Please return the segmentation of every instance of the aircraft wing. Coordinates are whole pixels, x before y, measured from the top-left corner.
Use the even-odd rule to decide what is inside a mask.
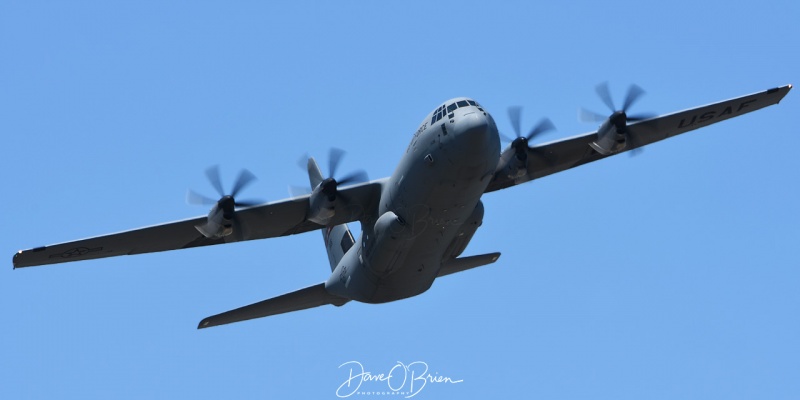
[[[630,145],[623,152],[738,116],[778,103],[792,89],[791,84],[781,87],[675,113],[660,116],[629,124],[627,128],[634,145]],[[528,150],[528,158],[527,173],[521,177],[511,178],[504,174],[503,168],[513,155],[513,151],[506,150],[501,157],[500,166],[492,181],[487,187],[486,192],[495,191],[576,167],[611,156],[605,156],[593,150],[588,144],[596,140],[598,134],[595,132],[536,146]]]
[[[242,230],[220,238],[206,238],[194,226],[206,223],[206,217],[201,217],[137,229],[106,235],[19,251],[13,257],[14,268],[34,266],[118,256],[156,252],[291,235],[323,228],[323,226],[306,220],[309,204],[309,195],[306,195],[235,211],[238,224]],[[384,179],[340,189],[336,207],[337,211],[330,224],[336,225],[360,220],[376,210]]]

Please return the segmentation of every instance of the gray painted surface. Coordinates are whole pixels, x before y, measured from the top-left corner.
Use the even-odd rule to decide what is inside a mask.
[[[458,258],[482,223],[483,205],[480,200],[484,193],[499,190],[627,151],[778,103],[792,88],[789,85],[697,108],[621,125],[604,121],[597,131],[528,148],[525,157],[518,157],[510,146],[500,152],[499,134],[492,116],[470,98],[450,99],[428,115],[418,128],[398,166],[390,177],[365,183],[325,189],[326,180],[313,158],[307,164],[312,190],[310,194],[239,210],[232,230],[219,231],[217,235],[202,235],[195,226],[209,226],[215,209],[207,216],[108,235],[22,251],[13,255],[14,268],[177,249],[283,236],[317,230],[322,231],[332,271],[330,277],[323,283],[204,319],[198,328],[207,327],[330,304],[340,306],[351,300],[369,303],[389,302],[417,295],[429,289],[436,278],[495,262],[501,254],[496,253]],[[357,240],[353,238],[345,223],[361,222],[362,231]]]

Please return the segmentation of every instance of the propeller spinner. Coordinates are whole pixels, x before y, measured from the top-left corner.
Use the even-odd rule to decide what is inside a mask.
[[[232,233],[234,223],[238,222],[235,212],[235,208],[240,207],[250,207],[261,203],[257,201],[238,201],[234,199],[243,189],[251,184],[256,178],[251,172],[245,169],[241,170],[235,182],[230,194],[225,194],[220,176],[219,166],[212,166],[206,170],[206,175],[213,187],[220,196],[219,201],[197,193],[191,190],[187,194],[187,202],[192,204],[213,205],[212,209],[210,210],[206,224],[195,226],[201,233],[208,238],[228,236]],[[241,228],[239,232],[241,235]]]
[[[551,164],[551,160],[548,154],[541,152],[535,147],[530,146],[530,141],[539,136],[545,133],[555,129],[555,127],[549,119],[543,117],[525,136],[521,132],[521,119],[522,107],[516,106],[508,108],[509,119],[515,132],[516,138],[510,138],[501,133],[500,135],[503,140],[510,143],[510,147],[513,151],[514,157],[510,159],[504,155],[504,165],[505,174],[510,178],[519,178],[525,175],[528,170],[528,161],[529,153],[535,154],[548,164]]]
[[[320,184],[322,193],[326,195],[330,201],[334,201],[337,195],[339,185],[346,185],[352,183],[359,183],[368,181],[367,173],[363,170],[357,170],[339,179],[335,178],[337,170],[340,164],[342,159],[346,153],[345,151],[337,148],[331,148],[329,152],[329,164],[328,169],[329,173],[329,177],[322,180]]]
[[[632,156],[642,149],[635,142],[635,137],[629,134],[627,127],[628,122],[635,122],[651,118],[654,114],[646,113],[629,115],[628,111],[633,104],[638,101],[645,92],[642,88],[634,84],[629,87],[621,109],[616,108],[612,99],[607,81],[596,86],[596,92],[602,101],[612,112],[610,117],[581,108],[579,118],[582,122],[603,122],[598,132],[598,140],[589,145],[603,155],[613,154],[628,148],[633,148]]]
[[[533,127],[529,133],[523,136],[521,133],[521,117],[522,107],[518,106],[513,106],[508,109],[509,118],[517,138],[512,139],[502,135],[503,140],[510,142],[518,159],[523,160],[527,159],[528,151],[534,151],[533,147],[529,146],[529,142],[536,137],[556,128],[548,118],[541,119],[537,125]]]
[[[336,179],[336,173],[342,159],[346,153],[342,149],[332,148],[329,153],[329,163],[328,167],[329,177],[324,178],[316,162],[313,158],[308,158],[307,168],[312,189],[309,200],[310,204],[309,213],[307,217],[310,221],[323,225],[327,225],[330,220],[335,214],[335,206],[337,198],[343,197],[338,190],[339,186],[348,184],[364,182],[368,181],[368,177],[365,171],[361,170],[357,170],[343,177]],[[308,191],[300,189],[294,191],[294,195]]]

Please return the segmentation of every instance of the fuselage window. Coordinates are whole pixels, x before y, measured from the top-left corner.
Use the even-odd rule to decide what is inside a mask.
[[[348,230],[344,236],[343,234],[340,244],[342,250],[345,254],[354,244],[354,240],[351,233]]]
[[[440,115],[442,110],[443,106],[440,106],[433,114],[431,122],[431,126],[432,125],[438,121],[441,117]]]
[[[432,125],[444,117],[445,105],[442,105],[435,111],[432,117],[431,124]]]

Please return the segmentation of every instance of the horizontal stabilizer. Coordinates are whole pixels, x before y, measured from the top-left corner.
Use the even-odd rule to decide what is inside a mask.
[[[266,300],[219,314],[203,319],[198,326],[198,329],[269,316],[316,307],[329,304],[341,306],[350,300],[332,295],[325,290],[324,283],[315,285]]]
[[[463,271],[477,267],[486,265],[496,262],[500,255],[500,253],[498,252],[486,254],[466,257],[457,258],[443,263],[438,275],[440,277]]]

